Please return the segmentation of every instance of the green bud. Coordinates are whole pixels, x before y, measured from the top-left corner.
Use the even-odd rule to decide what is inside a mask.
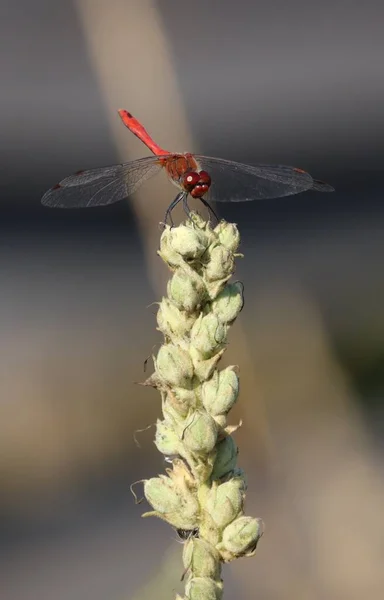
[[[234,321],[242,309],[244,301],[243,300],[243,285],[239,282],[231,284],[227,284],[224,288],[212,303],[212,310],[219,318],[222,323],[230,323]]]
[[[218,281],[227,278],[232,275],[234,268],[234,260],[233,253],[225,248],[224,246],[215,246],[210,251],[210,258],[205,271],[205,276],[208,281]]]
[[[244,470],[238,467],[234,468],[230,476],[232,481],[233,480],[239,480],[239,484],[245,492],[247,489],[247,478]]]
[[[219,371],[215,371],[210,379],[202,384],[202,401],[205,408],[210,414],[214,416],[227,413],[233,406],[238,398],[239,390],[239,380],[237,375],[234,370],[236,368],[231,366]]]
[[[218,527],[213,520],[211,516],[208,512],[204,511],[199,527],[199,534],[200,538],[205,540],[214,547],[218,545],[222,538],[222,531]]]
[[[196,456],[191,453],[184,450],[183,453],[183,458],[192,465],[191,467],[196,481],[201,482],[206,482],[211,475],[213,462],[215,457],[215,452],[213,451],[206,456],[201,457],[201,459],[196,460]]]
[[[208,243],[207,238],[201,230],[190,228],[184,225],[180,225],[177,227],[171,229],[170,236],[170,246],[186,260],[192,260],[200,257],[206,250]]]
[[[194,576],[201,577],[207,577],[211,579],[218,579],[220,571],[220,556],[217,550],[209,543],[203,539],[195,538],[191,538],[184,544],[183,553],[183,563],[185,570],[189,570]]]
[[[228,276],[224,278],[217,281],[209,282],[207,282],[206,286],[208,295],[211,300],[214,300],[220,293],[224,288],[229,279],[231,278],[232,274],[229,274]]]
[[[213,480],[217,480],[232,472],[236,466],[238,451],[237,446],[232,436],[226,436],[216,447],[217,452],[215,461],[213,467],[212,475],[211,476]]]
[[[172,339],[174,337],[179,338],[185,337],[192,327],[196,319],[190,316],[186,312],[179,310],[175,304],[167,298],[163,298],[160,304],[157,314],[157,319],[159,330],[166,336]]]
[[[144,482],[144,493],[147,500],[155,510],[162,514],[164,514],[177,511],[180,505],[180,493],[171,479],[163,474],[158,477],[152,478]]]
[[[244,491],[243,481],[238,478],[219,485],[213,485],[210,491],[204,509],[209,512],[214,522],[222,529],[223,529],[238,517],[241,512],[243,507]]]
[[[186,584],[185,591],[185,595],[188,600],[221,600],[223,593],[223,586],[222,582],[218,582],[206,577],[194,577]]]
[[[191,408],[195,408],[196,404],[196,395],[193,389],[188,390],[188,389],[177,387],[169,388],[163,398],[163,413],[165,417],[171,416],[173,420],[180,421],[180,417],[186,417]]]
[[[155,440],[155,444],[158,449],[162,454],[167,455],[175,455],[179,453],[180,443],[180,439],[174,429],[173,425],[170,421],[164,420],[162,421],[158,420],[157,422]]]
[[[241,516],[226,527],[223,533],[222,543],[218,544],[218,549],[221,553],[224,560],[227,562],[241,556],[251,556],[255,554],[257,544],[264,531],[263,521],[259,518],[254,518],[246,516]]]
[[[193,325],[191,332],[191,343],[199,352],[204,359],[210,358],[222,345],[226,338],[227,329],[215,314],[211,313],[204,316],[200,315]]]
[[[189,488],[187,484],[180,479],[176,480],[161,474],[159,477],[149,479],[144,482],[144,493],[147,500],[155,510],[155,512],[146,513],[142,516],[156,516],[166,521],[176,528],[185,529],[193,529],[198,527],[199,504],[195,495]]]
[[[199,309],[207,294],[203,279],[192,269],[187,266],[189,265],[185,265],[181,268],[178,268],[169,282],[168,281],[167,292],[169,297],[179,309],[191,313]]]
[[[188,220],[186,222],[185,226],[194,229],[198,229],[207,239],[209,244],[217,239],[217,234],[214,233],[210,225],[210,223],[205,220],[196,212],[192,211],[189,216]]]
[[[176,386],[184,388],[190,388],[193,375],[193,365],[189,354],[184,350],[178,346],[171,344],[163,344],[158,353],[156,361],[156,371],[159,377],[166,383],[172,386]]]
[[[227,416],[226,414],[222,414],[220,415],[214,415],[213,417],[216,422],[221,429],[225,429],[227,424]]]
[[[190,390],[182,388],[177,388],[176,386],[173,390],[173,391],[177,398],[179,402],[183,402],[182,403],[187,405],[188,404],[191,408],[195,407],[196,401],[196,394],[194,390]]]
[[[217,425],[214,419],[204,411],[204,412],[195,411],[192,415],[185,427],[182,439],[185,446],[189,451],[198,454],[206,454],[212,451],[215,446],[217,438]]]
[[[194,371],[197,378],[201,381],[205,381],[209,379],[212,375],[226,348],[224,348],[217,352],[213,357],[206,360],[202,357],[199,351],[192,345],[190,347],[190,355],[193,361]]]
[[[160,241],[160,248],[157,254],[172,268],[182,265],[185,262],[178,252],[173,249],[170,243],[170,239],[172,228],[168,226],[166,226],[161,236]]]
[[[214,232],[217,234],[222,245],[226,247],[229,251],[235,252],[238,248],[240,241],[240,235],[237,226],[234,224],[222,221],[215,227]]]

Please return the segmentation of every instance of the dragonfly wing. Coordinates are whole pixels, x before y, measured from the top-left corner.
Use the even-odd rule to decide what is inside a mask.
[[[325,182],[324,182],[320,180],[313,180],[313,184],[311,190],[315,191],[326,192],[331,192],[335,191],[333,187]]]
[[[210,174],[212,182],[209,192],[203,198],[219,202],[232,202],[249,201],[258,199],[277,198],[296,194],[314,188],[315,182],[309,173],[291,166],[271,165],[261,165],[253,166],[221,159],[203,156],[196,156],[199,166]]]
[[[162,166],[157,157],[147,157],[141,159],[113,166],[81,171],[64,179],[45,193],[42,199],[42,204],[52,207],[69,208],[96,206],[112,204],[127,197],[136,191],[144,182],[158,173]]]

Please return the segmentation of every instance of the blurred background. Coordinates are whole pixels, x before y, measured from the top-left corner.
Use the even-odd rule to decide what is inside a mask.
[[[159,395],[134,383],[146,379],[142,364],[162,340],[155,328],[155,302],[162,297],[168,275],[156,253],[164,211],[175,191],[162,175],[146,185],[132,200],[93,210],[54,211],[40,205],[41,195],[61,178],[79,169],[102,166],[147,155],[147,149],[121,125],[116,110],[125,107],[141,120],[161,146],[177,151],[189,150],[243,162],[293,164],[336,186],[335,194],[308,193],[271,201],[217,206],[221,216],[240,225],[244,256],[235,275],[245,284],[246,306],[231,333],[224,364],[240,364],[242,389],[232,422],[243,419],[244,425],[235,435],[240,448],[239,462],[249,475],[247,514],[263,517],[267,527],[256,557],[224,567],[225,597],[275,599],[377,600],[383,597],[384,396],[384,173],[384,81],[382,74],[384,8],[381,2],[248,0],[177,3],[170,0],[0,0],[1,137],[0,258],[1,281],[0,512],[0,597],[9,600],[82,600],[169,598],[181,587],[181,549],[175,532],[159,521],[139,518],[146,507],[136,505],[128,487],[132,482],[161,473],[165,467],[153,444],[154,427],[137,435],[140,447],[134,443],[134,432],[154,423],[160,414]]]

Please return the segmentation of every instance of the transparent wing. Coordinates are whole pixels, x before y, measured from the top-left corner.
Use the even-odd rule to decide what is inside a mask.
[[[335,191],[333,187],[325,182],[324,182],[320,180],[313,180],[313,184],[311,190],[315,191],[326,192],[331,192]]]
[[[201,168],[210,174],[212,182],[209,192],[205,195],[203,199],[219,202],[232,202],[249,201],[259,199],[276,198],[295,194],[312,189],[319,191],[333,191],[332,187],[322,182],[314,180],[309,173],[291,166],[271,165],[261,165],[253,166],[217,158],[196,155],[195,157]]]
[[[133,193],[147,180],[159,172],[162,167],[158,157],[152,156],[113,166],[81,171],[64,179],[45,193],[41,201],[45,205],[52,207],[69,208],[96,206],[112,204],[127,197]]]

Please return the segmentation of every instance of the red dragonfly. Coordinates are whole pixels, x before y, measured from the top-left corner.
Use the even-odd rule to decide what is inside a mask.
[[[125,126],[145,144],[154,155],[136,160],[112,166],[80,171],[65,178],[45,193],[42,199],[43,204],[52,207],[67,208],[86,207],[112,204],[133,194],[144,182],[164,169],[170,180],[180,191],[167,210],[165,221],[169,218],[174,207],[181,201],[188,214],[188,195],[194,198],[198,198],[212,211],[208,201],[223,202],[236,202],[287,196],[310,190],[325,192],[335,191],[331,186],[319,180],[313,179],[309,173],[297,167],[274,165],[257,165],[253,166],[223,159],[188,153],[172,153],[158,146],[138,120],[121,108],[118,112]]]

